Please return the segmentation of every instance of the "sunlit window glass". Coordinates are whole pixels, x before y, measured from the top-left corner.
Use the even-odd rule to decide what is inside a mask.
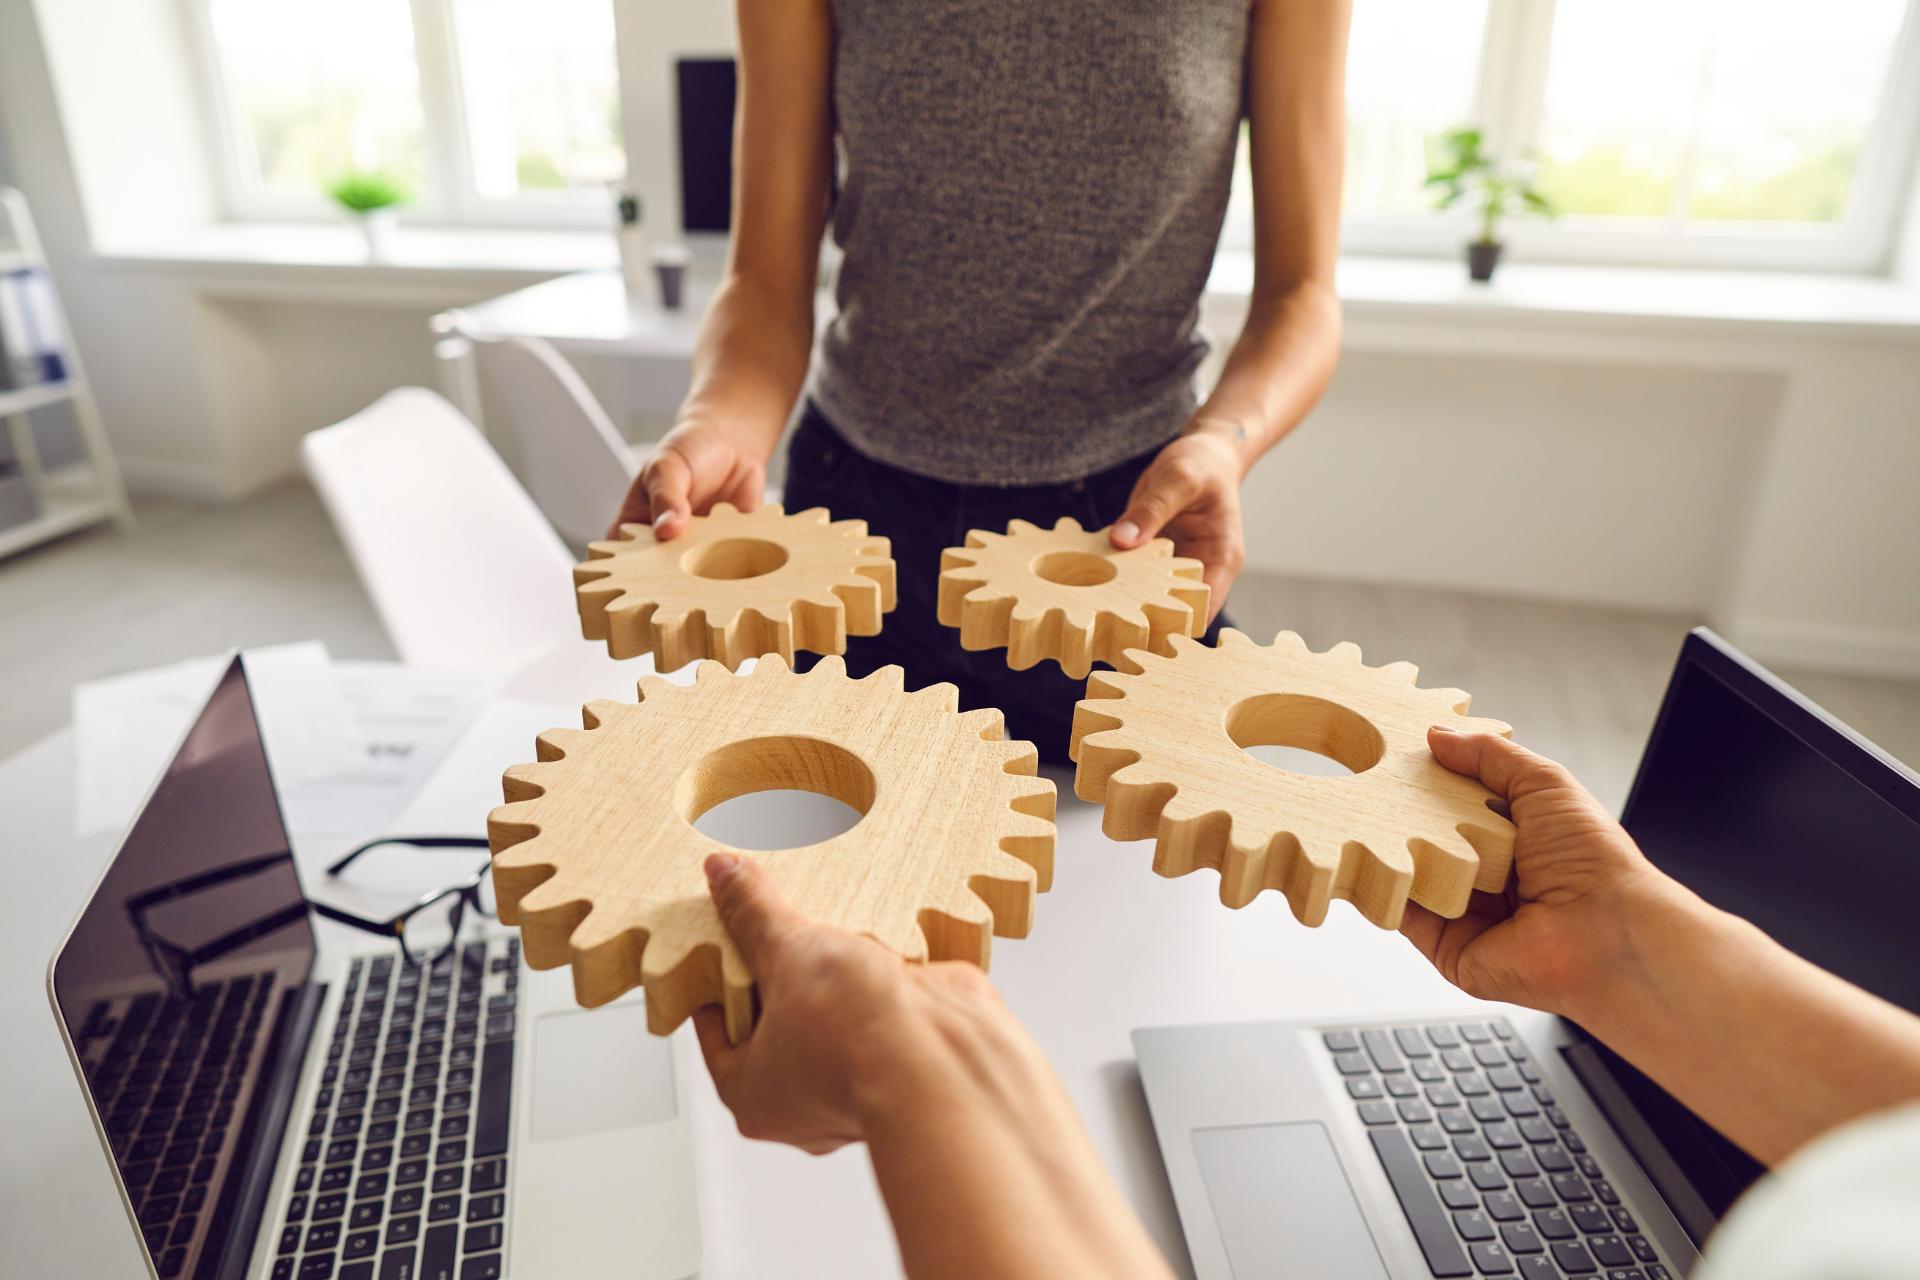
[[[1860,161],[1881,102],[1906,0],[1824,0],[1814,9],[1797,0],[1557,0],[1541,141],[1543,184],[1562,211],[1575,215],[1829,223],[1845,218],[1853,195]]]
[[[520,0],[456,0],[453,6],[471,164],[476,191],[483,199],[502,200],[600,188],[623,177],[626,163],[621,145],[620,104],[611,0],[546,0],[535,6]]]
[[[349,169],[382,170],[417,188],[425,179],[422,105],[409,6],[390,0],[209,0],[208,14],[241,149],[242,179],[267,196],[307,200],[320,199],[330,182]]]

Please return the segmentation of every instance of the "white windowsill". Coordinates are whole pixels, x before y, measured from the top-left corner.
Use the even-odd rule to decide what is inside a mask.
[[[1920,287],[1879,278],[1840,275],[1504,262],[1491,285],[1472,284],[1460,259],[1343,257],[1337,283],[1349,320],[1416,321],[1426,319],[1582,329],[1657,328],[1698,332],[1754,332],[1920,339]],[[229,224],[212,225],[148,243],[102,246],[97,256],[109,268],[186,277],[219,291],[280,296],[287,288],[344,299],[410,289],[508,292],[560,274],[605,270],[617,289],[617,251],[613,234],[598,231],[404,227],[397,232],[391,259],[372,262],[358,228],[347,224]],[[1231,306],[1249,295],[1254,271],[1250,252],[1222,250],[1207,287],[1209,300]],[[691,310],[679,323],[698,323]]]
[[[1656,326],[1698,332],[1714,330],[1920,339],[1920,287],[1886,279],[1850,275],[1502,262],[1491,284],[1473,283],[1460,259],[1344,257],[1335,282],[1348,320],[1417,320],[1425,318],[1584,329]],[[1210,299],[1243,300],[1251,291],[1253,264],[1250,253],[1222,251],[1207,286]]]

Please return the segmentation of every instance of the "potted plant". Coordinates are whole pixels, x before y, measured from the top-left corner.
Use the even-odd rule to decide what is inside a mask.
[[[358,221],[366,239],[370,258],[377,262],[390,258],[397,208],[409,199],[409,192],[398,179],[384,172],[375,170],[354,170],[342,175],[331,184],[328,190],[330,197]]]
[[[1499,239],[1500,221],[1511,215],[1555,216],[1552,206],[1534,185],[1534,166],[1528,161],[1506,162],[1487,152],[1481,130],[1462,126],[1436,138],[1425,186],[1438,189],[1437,208],[1450,208],[1464,204],[1478,212],[1479,234],[1465,247],[1471,280],[1482,282],[1490,281],[1505,246]]]

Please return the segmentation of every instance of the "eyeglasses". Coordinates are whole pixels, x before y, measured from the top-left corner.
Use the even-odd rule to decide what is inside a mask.
[[[370,932],[395,936],[404,962],[410,966],[422,963],[409,946],[408,927],[424,913],[446,903],[447,942],[424,961],[432,965],[453,953],[468,908],[487,918],[495,918],[496,910],[489,862],[483,862],[471,876],[441,889],[427,893],[401,911],[386,919],[374,919],[319,901],[311,902],[313,909],[325,917]],[[352,863],[373,849],[390,846],[429,849],[487,849],[486,838],[446,836],[391,837],[374,840],[355,848],[327,868],[326,874],[331,878],[340,876]]]

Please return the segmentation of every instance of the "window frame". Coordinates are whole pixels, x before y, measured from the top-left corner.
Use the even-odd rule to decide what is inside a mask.
[[[503,200],[483,198],[475,187],[452,0],[408,0],[420,94],[426,181],[414,200],[397,211],[404,225],[488,229],[607,229],[613,225],[615,197],[583,188],[545,197],[535,195]],[[239,108],[227,87],[223,62],[211,14],[211,0],[177,0],[202,92],[202,110],[219,206],[232,221],[313,223],[338,222],[342,212],[321,193],[309,199],[274,196],[249,173],[255,164]],[[609,50],[618,75],[620,63],[617,47]]]
[[[1512,252],[1536,261],[1596,265],[1679,266],[1875,275],[1889,271],[1914,181],[1920,180],[1920,0],[1907,0],[1876,115],[1863,145],[1851,203],[1844,219],[1832,224],[1719,221],[1690,227],[1655,218],[1630,227],[1625,219],[1564,215],[1552,222],[1517,218],[1506,223],[1502,237]],[[1543,121],[1556,0],[1489,0],[1472,111],[1494,150],[1507,154],[1522,152],[1537,141]],[[1393,217],[1342,216],[1343,251],[1362,256],[1444,257],[1458,254],[1470,232],[1470,215],[1439,212]],[[1251,220],[1230,217],[1221,241],[1224,249],[1251,251]]]

